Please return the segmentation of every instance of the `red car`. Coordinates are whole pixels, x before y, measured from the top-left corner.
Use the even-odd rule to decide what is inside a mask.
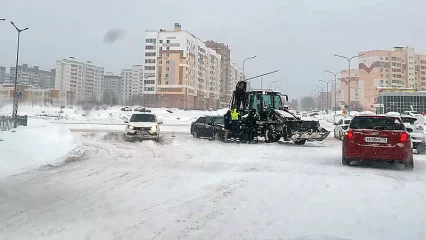
[[[412,145],[410,137],[400,117],[396,116],[370,115],[360,115],[353,118],[346,133],[345,134],[342,145],[342,165],[349,165],[350,161],[365,160],[395,162],[400,162],[404,164],[406,169],[413,169],[414,165],[413,160]]]

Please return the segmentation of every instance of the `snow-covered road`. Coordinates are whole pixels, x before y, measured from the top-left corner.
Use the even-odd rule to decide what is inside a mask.
[[[426,239],[426,156],[415,155],[415,171],[366,167],[345,167],[340,164],[340,141],[330,138],[325,141],[301,146],[286,143],[249,145],[243,144],[228,144],[197,139],[187,135],[177,135],[174,139],[167,134],[161,143],[149,141],[138,143],[129,143],[97,134],[83,138],[83,145],[70,154],[66,162],[58,166],[48,165],[39,170],[13,176],[0,180],[0,239],[203,239],[418,239]]]

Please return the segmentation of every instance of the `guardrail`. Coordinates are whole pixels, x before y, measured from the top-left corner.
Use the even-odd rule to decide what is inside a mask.
[[[28,120],[27,116],[19,116],[15,118],[13,117],[4,116],[0,116],[0,131],[8,131],[19,126],[27,126],[27,120]]]

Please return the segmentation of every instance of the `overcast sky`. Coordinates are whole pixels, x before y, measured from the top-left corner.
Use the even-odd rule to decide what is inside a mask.
[[[0,0],[0,18],[7,18],[8,22],[0,22],[0,66],[10,67],[15,64],[16,32],[8,21],[13,20],[19,28],[30,27],[21,36],[21,47],[20,62],[39,66],[44,69],[55,68],[55,61],[72,55],[80,60],[89,60],[111,72],[119,73],[120,69],[143,63],[144,31],[148,29],[172,29],[175,22],[180,22],[182,28],[191,32],[203,40],[211,39],[227,43],[231,49],[231,58],[240,65],[243,59],[256,54],[259,58],[246,62],[246,77],[278,69],[279,73],[264,77],[264,88],[271,81],[280,81],[273,86],[282,86],[291,97],[299,97],[310,94],[320,79],[330,80],[333,76],[324,73],[324,69],[338,71],[348,66],[346,61],[333,57],[333,53],[352,56],[363,50],[390,49],[394,46],[410,46],[416,48],[416,53],[426,54],[425,10],[426,1],[422,0],[279,0],[183,0],[179,1],[173,0],[150,1],[136,0],[107,1],[103,0],[75,0],[71,1],[51,0]],[[112,28],[122,28],[125,32],[124,38],[110,45],[102,43],[104,34]]]

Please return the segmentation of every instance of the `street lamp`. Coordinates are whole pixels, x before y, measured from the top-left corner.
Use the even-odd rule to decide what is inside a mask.
[[[272,84],[277,82],[279,81],[273,81],[269,83],[269,89],[272,90],[271,87]]]
[[[348,62],[348,94],[348,101],[349,111],[348,111],[350,114],[351,106],[351,102],[350,95],[351,91],[350,86],[351,77],[350,75],[351,71],[350,64],[352,59],[365,55],[363,54],[354,56],[350,57],[351,58],[345,56],[334,54],[335,57],[338,57],[346,59]]]
[[[319,98],[321,111],[323,110],[324,106],[323,105],[322,96],[321,96],[324,91],[324,88],[327,88],[324,86],[325,87],[315,86],[320,89],[321,89],[319,96],[320,100]]]
[[[274,71],[262,74],[246,79],[244,80],[247,81],[251,80],[257,78],[259,78],[260,76],[261,80],[261,90],[262,88],[263,80],[262,78],[263,76],[278,72],[280,70],[276,70]]]
[[[249,57],[243,60],[243,70],[242,68],[243,74],[243,79],[245,82],[245,62],[248,60],[253,59],[258,57],[256,56],[251,56],[253,57]]]
[[[279,87],[274,88],[274,91],[278,90],[276,89],[281,89],[281,86],[277,86]]]
[[[21,32],[28,30],[28,28],[20,29],[11,21],[10,23],[14,26],[17,31],[18,34],[17,39],[17,51],[16,60],[15,73],[14,90],[14,94],[13,111],[12,116],[16,118],[17,116],[18,103],[17,84],[18,65],[19,59],[19,54],[20,40],[20,36]]]
[[[334,75],[334,82],[335,86],[334,95],[335,95],[334,100],[335,100],[334,103],[335,114],[333,115],[336,115],[337,99],[337,74],[342,73],[340,72],[336,73],[326,70],[324,70],[325,72],[330,73]]]
[[[323,80],[318,80],[321,82],[327,83],[326,84],[326,90],[327,88],[326,93],[326,108],[327,112],[329,110],[328,97],[329,93],[328,88],[328,84],[334,80],[327,81]]]

